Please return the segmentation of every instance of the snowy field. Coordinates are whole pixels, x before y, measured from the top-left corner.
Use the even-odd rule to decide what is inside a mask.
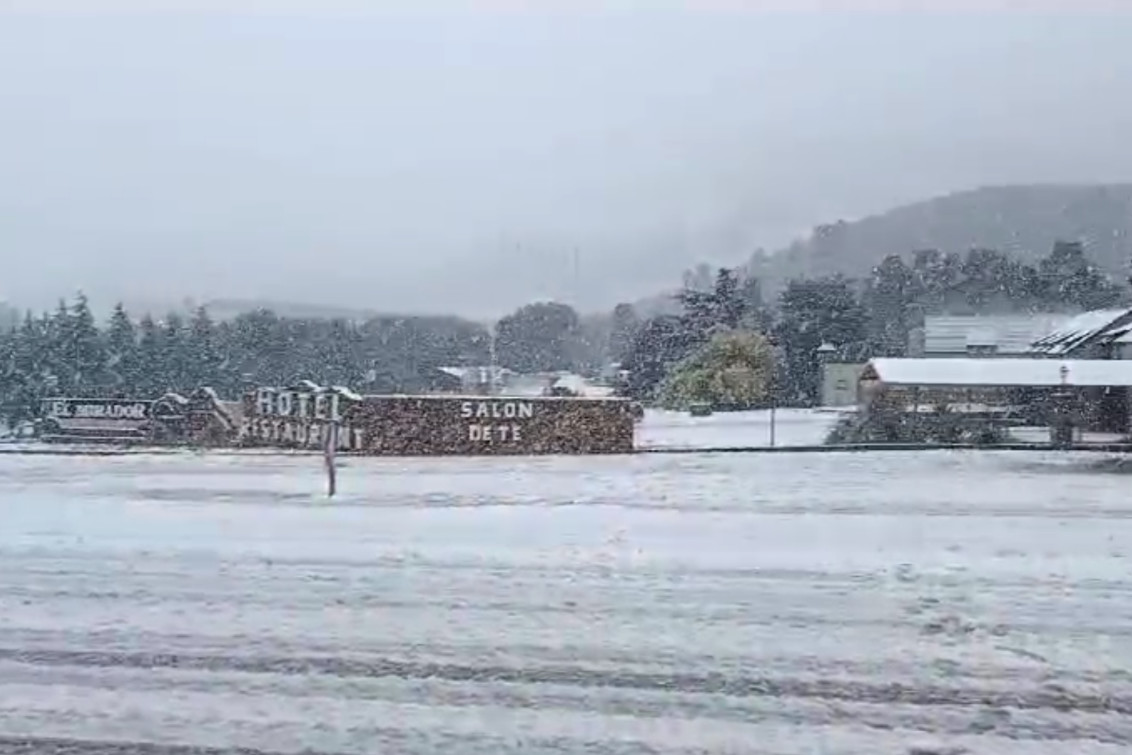
[[[771,434],[771,413],[767,411],[720,413],[707,417],[695,418],[686,413],[654,410],[647,410],[644,419],[637,427],[636,444],[638,448],[713,448],[743,446],[769,446]],[[834,410],[815,410],[787,408],[777,410],[774,414],[775,446],[820,445],[841,414]]]
[[[511,754],[702,753],[905,755],[919,751],[980,755],[1128,753],[1132,732],[1132,479],[1099,455],[939,451],[915,453],[690,455],[588,458],[347,460],[340,474],[341,496],[329,504],[316,457],[165,455],[111,457],[0,456],[0,753],[189,755],[182,746],[251,748],[258,752]]]

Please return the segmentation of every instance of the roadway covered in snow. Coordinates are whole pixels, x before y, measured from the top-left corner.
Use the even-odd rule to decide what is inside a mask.
[[[682,455],[593,458],[348,460],[340,474],[341,497],[328,503],[317,458],[265,456],[0,457],[0,753],[185,753],[177,746],[252,748],[261,752],[408,753],[722,753],[904,755],[914,751],[1080,755],[1127,752],[1132,740],[1132,502],[1120,464],[1093,456],[930,451],[917,454]]]

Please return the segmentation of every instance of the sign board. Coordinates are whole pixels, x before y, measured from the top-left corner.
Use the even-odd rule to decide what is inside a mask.
[[[530,400],[493,399],[463,401],[460,405],[460,418],[467,423],[467,440],[471,442],[515,444],[522,443],[524,427],[535,415],[535,404]]]
[[[153,402],[130,399],[89,399],[51,398],[43,401],[45,416],[55,419],[89,419],[143,421],[150,418]]]
[[[335,450],[358,451],[363,447],[365,436],[363,429],[344,422],[344,414],[359,399],[344,391],[304,386],[290,389],[259,388],[244,398],[245,415],[239,430],[240,442],[256,445],[274,445],[296,448],[325,449],[328,442],[334,442]]]

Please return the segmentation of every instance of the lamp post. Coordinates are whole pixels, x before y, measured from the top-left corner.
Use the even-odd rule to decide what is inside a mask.
[[[1055,447],[1068,448],[1072,445],[1074,433],[1073,400],[1074,395],[1069,380],[1070,375],[1068,366],[1064,364],[1059,369],[1060,383],[1057,389],[1052,394],[1052,405],[1051,442]]]
[[[779,353],[777,341],[776,337],[770,336],[768,340],[773,356],[768,383],[768,395],[770,402],[769,431],[769,445],[773,448],[776,444],[776,413],[778,384],[776,379],[779,360]]]
[[[775,383],[772,376],[771,383],[771,402],[770,411],[769,434],[769,445],[773,448],[776,444],[776,398],[774,393],[775,387]]]

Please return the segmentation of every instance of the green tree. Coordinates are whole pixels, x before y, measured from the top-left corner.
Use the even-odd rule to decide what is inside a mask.
[[[575,369],[574,356],[577,352],[580,333],[579,316],[570,306],[556,302],[538,302],[523,306],[515,312],[500,319],[495,327],[497,360],[502,366],[521,372],[561,371]]]
[[[184,320],[177,312],[170,312],[165,318],[163,326],[160,330],[160,347],[166,370],[166,384],[162,390],[189,393],[194,387],[194,361],[196,355],[192,354],[189,332]]]
[[[631,347],[634,339],[642,324],[633,306],[627,303],[620,303],[613,308],[608,349],[609,358],[617,362],[623,362]]]
[[[795,279],[788,284],[779,299],[779,318],[775,331],[775,339],[783,350],[783,379],[776,382],[780,399],[789,402],[799,401],[811,404],[818,400],[820,389],[820,370],[818,349],[827,342],[837,348],[843,358],[857,359],[864,356],[867,316],[851,281],[840,276],[809,280]]]
[[[58,386],[50,365],[50,353],[49,330],[51,319],[45,316],[37,319],[28,311],[21,325],[13,334],[8,369],[8,386],[4,402],[4,413],[9,425],[34,418],[38,413],[41,400],[57,390]]]
[[[740,282],[738,274],[734,269],[720,268],[715,283],[712,302],[713,308],[713,324],[733,329],[739,327],[740,322],[746,312],[747,305],[740,287]]]
[[[368,376],[362,368],[363,363],[362,338],[356,325],[342,319],[335,319],[326,324],[327,330],[326,338],[320,338],[317,346],[318,362],[324,370],[319,380],[331,384],[358,386],[365,382]]]
[[[946,307],[962,278],[962,258],[956,253],[943,253],[936,249],[927,249],[913,252],[912,271],[918,300],[925,310],[940,311]]]
[[[909,308],[916,300],[918,292],[914,273],[898,255],[889,255],[874,269],[863,296],[863,303],[867,313],[867,336],[870,356],[905,356],[911,326]]]
[[[1107,274],[1102,271],[1087,258],[1083,244],[1079,242],[1057,241],[1048,256],[1040,261],[1037,273],[1042,296],[1047,300],[1088,310],[1114,306],[1123,298],[1124,292]]]
[[[628,371],[628,378],[621,392],[640,401],[650,401],[654,399],[658,388],[672,367],[689,355],[700,343],[699,339],[690,331],[682,317],[674,315],[661,315],[645,321],[637,331],[621,365],[622,369]]]
[[[131,388],[141,396],[154,397],[166,391],[169,383],[169,374],[161,329],[148,313],[141,320],[138,327],[137,370]]]
[[[13,329],[0,334],[0,431],[14,424],[11,413],[13,410],[12,401],[18,388],[21,384],[21,376],[16,368],[16,354],[18,343],[18,332]]]
[[[997,250],[980,248],[974,248],[969,251],[961,266],[962,280],[957,286],[963,293],[969,308],[975,312],[1006,311],[1026,311],[1034,307],[1041,299],[1040,293],[1035,290],[1036,272],[1029,266]]]
[[[233,366],[242,381],[266,386],[287,384],[293,377],[294,372],[285,324],[273,311],[262,309],[238,315],[234,320],[231,329],[231,349],[235,359]]]
[[[767,400],[774,367],[773,355],[768,341],[760,334],[747,331],[718,331],[701,348],[675,366],[664,381],[660,393],[662,406],[673,409],[687,409],[691,404],[705,402],[719,409],[748,409],[760,405]]]
[[[54,351],[54,372],[59,381],[59,390],[69,395],[96,394],[105,384],[104,366],[106,361],[103,345],[86,297],[80,292],[74,304],[69,307],[62,300],[53,320]]]
[[[137,329],[120,301],[115,306],[110,319],[106,336],[107,366],[109,381],[121,394],[128,395],[135,390],[140,381],[138,358]]]
[[[700,341],[708,339],[714,329],[720,327],[734,329],[747,322],[755,322],[759,320],[757,308],[760,296],[757,281],[742,280],[736,269],[719,268],[713,286],[707,289],[687,286],[676,296],[682,307],[685,326]]]
[[[284,318],[265,310],[242,314],[230,321],[214,322],[205,309],[195,311],[187,323],[175,313],[159,326],[148,313],[135,328],[122,305],[117,306],[104,331],[97,329],[83,296],[72,307],[61,301],[55,313],[36,318],[30,315],[13,335],[0,329],[0,412],[9,417],[33,416],[44,396],[64,393],[94,395],[105,392],[153,398],[168,390],[187,392],[205,383],[232,398],[251,384],[280,386],[302,378],[392,392],[409,392],[425,388],[434,377],[432,370],[438,366],[487,363],[490,339],[484,326],[454,317],[383,317],[359,326],[355,321],[317,318]],[[381,377],[371,383],[368,378],[379,373]]]
[[[224,358],[216,327],[205,306],[200,306],[193,313],[188,325],[184,347],[189,359],[185,366],[186,372],[185,378],[187,384],[182,386],[182,390],[192,390],[199,387],[206,386],[215,388],[229,382],[222,373],[224,365]]]

